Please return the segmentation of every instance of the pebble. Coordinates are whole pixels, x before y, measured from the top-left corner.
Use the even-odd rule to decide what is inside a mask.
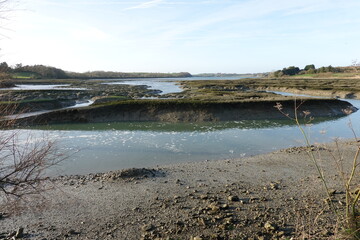
[[[228,200],[231,201],[235,202],[240,200],[238,196],[230,195],[229,197],[228,195]]]
[[[197,237],[191,237],[190,240],[203,240],[203,238],[199,236],[195,236]]]
[[[267,221],[264,226],[265,230],[268,232],[273,232],[277,230],[278,229],[277,225],[269,221]]]
[[[200,195],[200,199],[204,200],[208,199],[208,196],[206,195]]]
[[[270,183],[270,189],[274,190],[278,190],[280,187],[281,186],[277,183]]]
[[[141,229],[143,232],[148,232],[154,229],[154,226],[151,224],[146,224],[142,226]]]

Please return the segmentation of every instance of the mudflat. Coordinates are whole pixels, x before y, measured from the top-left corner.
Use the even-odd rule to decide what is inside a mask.
[[[340,176],[334,160],[342,156],[345,171],[350,168],[359,142],[339,142],[339,149],[332,143],[311,148],[301,147],[286,149],[272,153],[245,158],[169,165],[145,169],[130,169],[104,173],[53,178],[49,184],[52,189],[44,194],[45,199],[37,199],[27,202],[28,209],[20,209],[17,215],[8,216],[4,210],[0,221],[0,239],[6,239],[9,234],[24,227],[23,237],[31,239],[292,239],[330,239],[338,236],[339,224],[329,206],[331,200],[338,209],[344,208],[345,197]],[[308,156],[309,150],[313,152],[318,158],[332,192],[332,199],[328,199],[314,166]]]

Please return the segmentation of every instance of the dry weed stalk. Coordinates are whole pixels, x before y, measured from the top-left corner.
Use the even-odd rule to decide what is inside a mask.
[[[351,122],[349,124],[350,128],[354,135],[357,146],[357,150],[353,159],[350,171],[346,173],[343,164],[343,158],[340,152],[340,148],[338,142],[336,141],[338,156],[332,155],[337,167],[337,169],[342,178],[346,196],[346,205],[345,214],[340,214],[334,204],[331,200],[332,196],[327,181],[319,163],[319,159],[315,157],[309,137],[303,128],[303,124],[308,124],[314,119],[310,117],[310,111],[302,111],[302,115],[304,116],[304,123],[301,123],[298,116],[300,106],[304,103],[301,101],[299,105],[295,98],[294,105],[294,117],[292,117],[288,114],[284,112],[281,103],[277,103],[274,107],[278,109],[284,116],[294,121],[302,134],[306,145],[308,149],[307,153],[310,159],[313,163],[322,182],[329,200],[330,207],[336,216],[338,223],[344,223],[345,232],[350,239],[360,239],[360,212],[359,208],[360,198],[360,186],[356,186],[354,183],[354,179],[357,172],[358,171],[360,150],[359,142]],[[353,113],[349,110],[343,110],[345,114],[349,115],[349,114]]]

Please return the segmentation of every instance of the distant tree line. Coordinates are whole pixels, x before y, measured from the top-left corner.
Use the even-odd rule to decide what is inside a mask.
[[[17,64],[14,66],[9,66],[6,62],[2,62],[1,64],[0,62],[0,73],[7,74],[11,77],[12,75],[21,74],[28,74],[26,75],[32,78],[54,78],[61,79],[68,78],[67,73],[64,71],[58,68],[48,66],[40,65],[34,65],[30,66],[28,65],[24,66],[21,64]]]
[[[67,72],[67,76],[70,78],[83,79],[92,79],[113,78],[163,78],[170,77],[174,78],[183,77],[189,77],[193,76],[191,74],[187,72],[171,73],[160,73],[138,72],[123,72],[103,71],[93,71],[89,72],[82,73],[72,72]]]
[[[202,73],[193,75],[195,77],[252,77],[259,74],[247,73],[243,74],[233,73]]]
[[[309,64],[304,67],[304,69],[300,69],[299,67],[291,66],[287,68],[282,68],[284,69],[273,72],[271,76],[274,77],[291,76],[296,75],[309,74],[322,73],[333,72],[331,73],[344,72],[345,70],[345,68],[341,67],[333,67],[330,65],[326,67],[315,68],[315,65],[313,64]]]
[[[73,72],[68,72],[61,69],[49,66],[39,65],[28,65],[24,66],[21,64],[17,64],[14,66],[9,66],[5,61],[0,64],[0,79],[1,76],[9,78],[17,78],[17,76],[25,76],[28,78],[36,78],[43,79],[41,78],[52,79],[67,79],[71,78],[76,79],[83,79],[120,78],[157,78],[174,77],[172,78],[181,77],[190,77],[192,76],[189,72],[171,73],[159,73],[137,72],[128,73],[128,72],[97,71],[81,73]]]

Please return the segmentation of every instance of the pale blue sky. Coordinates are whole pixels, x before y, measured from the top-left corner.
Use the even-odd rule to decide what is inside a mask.
[[[105,70],[120,71],[172,72],[187,71],[192,73],[211,72],[245,73],[252,72],[266,72],[293,65],[303,68],[306,64],[342,66],[350,65],[353,59],[360,59],[360,0],[355,0],[14,0],[17,4],[9,6],[17,10],[7,15],[8,21],[2,22],[1,34],[5,36],[0,39],[1,46],[0,61],[6,61],[11,64],[17,63],[50,65],[71,71]]]

